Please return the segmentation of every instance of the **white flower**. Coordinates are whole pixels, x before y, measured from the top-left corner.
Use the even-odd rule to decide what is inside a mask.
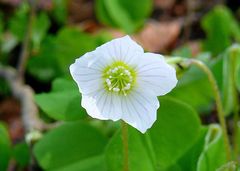
[[[99,47],[94,51],[87,53],[80,58],[76,59],[75,63],[70,66],[70,71],[73,78],[76,82],[82,95],[81,105],[85,108],[88,114],[94,118],[105,120],[109,119],[115,121],[121,119],[137,129],[143,133],[152,126],[156,119],[157,111],[159,107],[159,103],[157,96],[164,95],[172,90],[177,84],[176,72],[174,68],[167,64],[162,56],[158,54],[148,53],[144,53],[144,50],[128,36],[126,36],[121,38],[115,39]]]

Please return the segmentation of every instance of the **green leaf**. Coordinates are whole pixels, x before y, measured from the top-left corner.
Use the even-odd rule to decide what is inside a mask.
[[[81,99],[81,94],[80,94],[76,85],[73,80],[59,79],[57,79],[53,81],[52,90],[51,92],[38,94],[35,97],[36,102],[43,111],[50,117],[57,120],[63,120],[68,121],[77,120],[85,116],[86,115],[86,111],[82,108],[80,103]]]
[[[220,91],[223,89],[223,55],[219,55],[218,57],[211,60],[212,61],[207,63],[210,63],[210,68],[214,76]]]
[[[57,78],[59,79],[55,79],[52,84],[52,92],[56,92],[71,91],[78,92],[79,94],[79,92],[77,88],[76,84],[71,78],[70,80],[63,78]]]
[[[181,47],[176,49],[172,52],[172,56],[179,56],[185,58],[191,58],[192,56],[191,48],[187,45],[185,45]]]
[[[240,76],[239,78],[240,72],[240,60],[238,59],[239,62],[238,63],[239,65],[237,67],[236,78],[235,78],[238,90],[240,93]]]
[[[53,10],[51,14],[53,15],[53,17],[57,22],[57,23],[61,24],[65,24],[65,23],[67,20],[67,0],[53,0],[52,3],[53,1],[53,6],[54,6]]]
[[[173,97],[190,105],[194,108],[198,110],[200,113],[210,111],[213,105],[213,96],[212,89],[210,85],[209,81],[205,73],[198,68],[194,66],[191,66],[191,68],[183,74],[183,76],[179,79],[178,86],[175,88],[167,96]],[[204,53],[200,55],[196,58],[210,65],[209,67],[212,68],[216,67],[219,63],[219,61],[212,61],[209,59],[210,57],[208,53]],[[220,72],[218,71],[218,69],[216,73]]]
[[[107,12],[106,13],[107,9],[104,3],[104,0],[96,0],[95,7],[95,9],[96,15],[99,21],[107,25],[114,27],[118,27],[118,26],[108,13]]]
[[[63,72],[60,67],[57,59],[56,46],[56,44],[55,37],[51,36],[47,36],[43,41],[39,50],[38,49],[38,53],[34,55],[28,60],[27,67],[28,72],[36,78],[43,82],[48,82],[59,76],[63,75]]]
[[[7,171],[8,165],[10,159],[11,151],[11,144],[7,129],[4,124],[5,123],[0,122],[0,170],[3,171]]]
[[[219,54],[231,44],[232,40],[240,40],[240,30],[237,22],[232,13],[227,7],[223,6],[217,6],[205,16],[203,18],[202,23],[201,23],[203,28],[207,35],[207,39],[203,42],[203,49],[211,52],[215,55]]]
[[[4,20],[4,16],[2,12],[0,12],[0,42],[2,45],[2,40],[3,42],[2,37],[4,30],[5,25]]]
[[[200,113],[205,112],[210,110],[212,106],[213,96],[212,98],[211,88],[206,77],[202,77],[197,80],[193,80],[190,82],[186,84],[181,82],[184,82],[180,80],[179,82],[179,86],[168,95],[184,102],[187,103],[198,110]],[[186,78],[191,79],[190,73],[183,76]]]
[[[62,28],[58,33],[56,40],[56,57],[59,63],[60,67],[65,73],[69,73],[69,65],[73,63],[75,59],[79,57],[85,53],[94,50],[98,45],[98,38],[86,33],[80,31],[79,29],[75,28]]]
[[[236,60],[236,65],[235,63],[236,66],[235,73],[234,77],[235,75],[235,81],[236,87],[240,93],[240,57],[238,56]],[[239,50],[240,46],[239,48],[240,45],[237,45],[237,46]]]
[[[227,162],[226,158],[224,145],[222,131],[219,125],[210,125],[209,128],[208,132],[205,138],[205,141],[203,150],[199,158],[197,165],[197,171],[211,171],[215,170]]]
[[[70,123],[64,124],[52,130],[45,135],[34,147],[34,154],[41,167],[45,170],[59,170],[74,171],[74,168],[82,168],[76,170],[82,171],[86,171],[91,169],[94,165],[104,168],[104,162],[102,162],[101,157],[107,141],[105,137],[92,127],[88,125],[81,122]],[[91,164],[89,163],[93,163],[93,166]]]
[[[237,133],[237,137],[233,137],[238,139],[235,140],[237,140],[238,150],[237,148],[237,153],[239,156],[240,152],[240,147],[239,149],[240,145],[240,125],[238,121],[238,128]],[[239,168],[240,170],[240,165]],[[235,134],[235,136],[236,136],[236,135]]]
[[[143,136],[133,128],[132,127],[128,127],[128,134],[129,134],[128,138],[129,156],[128,154],[129,162],[129,170],[146,171],[154,171],[154,166],[149,155],[147,150],[145,147],[145,145],[142,140]],[[109,170],[114,171],[122,171],[123,169],[123,147],[121,135],[121,131],[118,131],[112,138],[107,147],[105,152],[106,156],[105,158]],[[139,161],[141,161],[141,164],[139,164]]]
[[[1,84],[0,89],[0,96],[3,97],[7,97],[11,96],[12,92],[11,94],[11,89],[8,82],[4,79],[0,79],[0,86]],[[1,64],[0,66],[1,68]]]
[[[18,144],[14,146],[13,151],[13,156],[14,158],[21,167],[24,167],[28,165],[30,161],[30,151],[28,145],[24,142],[20,143],[18,143]]]
[[[225,53],[223,59],[223,103],[223,108],[225,112],[226,115],[230,114],[233,110],[235,104],[237,103],[235,98],[238,96],[236,91],[237,87],[237,81],[239,78],[238,69],[240,65],[240,59],[239,61],[240,55],[240,46],[238,45],[232,45]]]
[[[123,29],[127,32],[130,33],[134,31],[134,24],[129,17],[129,14],[126,12],[125,11],[126,6],[122,6],[121,3],[121,1],[115,0],[104,0],[103,2],[106,7],[106,9],[108,9],[109,14],[114,21],[118,26],[119,27]]]
[[[27,68],[29,72],[40,80],[46,82],[50,81],[56,77],[65,76],[69,76],[69,67],[75,60],[75,59],[79,57],[85,53],[93,50],[99,45],[109,40],[109,36],[102,32],[97,35],[92,36],[92,35],[83,32],[76,28],[71,28],[67,27],[61,29],[56,36],[48,36],[43,40],[42,45],[36,55],[35,53],[29,60]]]
[[[200,156],[202,151],[204,147],[204,142],[206,134],[208,130],[208,128],[206,127],[201,127],[201,130],[196,142],[194,144],[179,160],[177,163],[181,170],[186,171],[193,171],[197,169],[197,164],[199,157]]]
[[[50,170],[53,171],[77,171],[75,170],[80,171],[92,171],[97,169],[97,171],[107,171],[106,166],[104,163],[104,155],[98,155],[100,156],[96,156],[89,158],[85,159],[70,165],[67,165],[67,166],[56,169]]]
[[[19,40],[17,41],[22,41],[24,37],[27,30],[28,20],[28,15],[30,8],[28,4],[29,3],[22,3],[20,7],[19,7],[15,13],[11,19],[10,17],[9,24],[8,22],[10,32]]]
[[[46,35],[47,32],[50,26],[50,22],[48,16],[43,12],[38,15],[39,16],[34,17],[32,28],[32,37],[33,47],[36,51],[37,50],[40,48],[40,45],[42,41]]]
[[[4,34],[3,34],[1,38],[0,38],[2,42],[1,43],[1,51],[3,54],[7,54],[13,50],[16,46],[17,45],[19,40],[12,34],[8,33]]]
[[[154,151],[156,156],[157,166],[158,170],[165,169],[176,162],[195,142],[200,132],[200,122],[196,112],[188,105],[179,101],[171,99],[166,98],[162,100],[160,99],[161,106],[158,111],[158,119],[149,132]]]
[[[129,1],[127,0],[98,0],[95,7],[98,19],[104,24],[114,27],[118,27],[122,29],[127,33],[131,33],[135,31],[140,27],[142,26],[146,18],[150,15],[152,8],[152,0],[141,0],[140,2],[136,0]]]
[[[181,102],[168,98],[164,98],[160,100],[162,105],[158,111],[158,118],[153,127],[148,130],[146,134],[142,134],[134,129],[129,127],[129,135],[128,139],[129,147],[129,170],[147,171],[158,171],[165,170],[174,165],[177,161],[184,153],[190,149],[197,139],[200,132],[200,122],[195,111],[187,105]],[[109,170],[114,171],[121,171],[123,168],[123,152],[122,141],[120,132],[118,132],[111,140],[106,149],[106,162]],[[138,162],[141,161],[141,164]]]
[[[237,137],[238,139],[237,138],[238,146],[238,147],[240,147],[240,124],[238,124],[238,133]],[[240,154],[240,148],[239,148],[238,149],[238,154]],[[240,167],[240,166],[239,165],[239,167]]]

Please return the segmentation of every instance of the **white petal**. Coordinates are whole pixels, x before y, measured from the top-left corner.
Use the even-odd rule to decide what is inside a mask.
[[[141,56],[141,62],[139,62],[137,69],[138,70],[137,79],[137,83],[141,88],[150,89],[154,91],[156,96],[163,95],[164,95],[169,92],[175,87],[177,83],[176,72],[174,68],[165,62],[164,58],[160,55],[151,53],[143,53],[145,54]]]
[[[102,102],[106,100],[106,95],[104,91],[98,91],[100,92],[95,92],[95,94],[93,96],[83,95],[82,96],[81,104],[83,108],[85,108],[88,114],[94,118],[100,119],[103,120],[107,120],[107,118],[103,116],[100,112],[99,108],[97,108],[97,102]]]
[[[134,90],[132,93],[125,97],[125,98],[122,102],[122,106],[123,114],[122,119],[126,122],[140,131],[140,132],[145,133],[147,129],[151,127],[155,121],[156,119],[157,114],[157,110],[159,107],[159,102],[156,96],[152,95],[153,93],[149,91],[144,90]]]
[[[109,42],[104,44],[96,49],[96,53],[104,54],[105,57],[111,62],[118,61],[122,61],[127,63],[130,64],[132,60],[141,55],[144,51],[142,47],[135,42],[128,36],[123,36],[125,37],[118,38],[113,40]]]
[[[77,59],[76,60],[70,67],[70,72],[73,78],[77,83],[80,91],[83,94],[87,94],[92,93],[99,90],[103,88],[102,72],[101,72],[103,65],[95,55],[94,57],[92,52],[88,53]]]
[[[119,96],[113,93],[110,93],[106,92],[104,89],[102,90],[89,95],[83,95],[81,105],[86,109],[88,114],[94,118],[105,120],[109,119],[115,121],[119,120],[121,117],[121,104]]]

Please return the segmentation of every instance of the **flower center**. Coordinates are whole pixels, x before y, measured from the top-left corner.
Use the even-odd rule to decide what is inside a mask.
[[[104,83],[106,90],[111,91],[109,92],[114,92],[125,95],[125,96],[130,92],[134,85],[136,80],[136,73],[134,69],[128,65],[123,62],[119,61],[117,62],[115,62],[105,68],[103,74]]]

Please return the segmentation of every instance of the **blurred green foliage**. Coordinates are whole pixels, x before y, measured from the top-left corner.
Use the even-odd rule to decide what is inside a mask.
[[[101,156],[105,146],[106,146],[107,140],[99,131],[85,123],[79,122],[73,122],[71,123],[67,123],[49,132],[35,145],[34,149],[34,153],[40,165],[46,170],[76,170],[89,171],[94,168],[98,168],[100,171],[102,167],[104,168],[102,158]]]
[[[52,171],[73,171],[77,170],[86,171],[96,170],[101,171],[122,171],[123,146],[118,123],[107,124],[103,122],[104,131],[100,130],[99,125],[89,121],[85,110],[80,106],[81,96],[75,83],[69,77],[69,66],[78,57],[89,51],[93,50],[100,45],[111,39],[109,32],[88,33],[76,26],[67,25],[67,0],[52,0],[55,7],[51,12],[39,11],[33,18],[30,45],[30,57],[27,64],[27,73],[40,82],[53,85],[49,92],[40,93],[35,96],[35,101],[42,112],[55,121],[65,121],[62,125],[47,132],[34,146],[34,156],[42,169]],[[222,131],[218,125],[203,126],[200,122],[199,115],[203,113],[209,115],[214,109],[213,94],[206,75],[197,68],[193,67],[188,70],[183,70],[177,87],[166,98],[160,98],[161,106],[158,112],[158,119],[150,130],[144,136],[129,126],[129,162],[131,171],[194,171],[213,171],[227,163],[223,149],[223,142]],[[207,36],[202,40],[203,50],[196,58],[206,63],[212,71],[220,88],[225,112],[228,116],[232,115],[234,100],[234,89],[240,91],[240,46],[231,44],[240,42],[240,33],[239,24],[230,10],[224,6],[216,6],[202,18],[201,25]],[[153,0],[96,0],[95,7],[95,12],[98,22],[109,27],[117,28],[126,33],[137,33],[148,19],[153,9]],[[27,30],[30,8],[28,4],[24,3],[5,21],[4,14],[0,12],[0,62],[6,65],[9,61],[8,56],[16,55],[14,51],[24,40]],[[24,142],[12,145],[5,125],[0,122],[0,171],[6,171],[10,159],[14,159],[21,169],[29,165],[30,159],[29,146]],[[173,55],[192,58],[191,49],[185,45],[174,51]],[[0,92],[7,91],[6,84],[1,83]],[[57,27],[52,30],[53,23],[57,23]],[[112,128],[112,131],[105,131]]]
[[[7,129],[5,125],[1,121],[0,126],[0,170],[7,170],[8,166],[8,163],[10,159],[11,153],[11,147],[10,149],[11,144]]]
[[[33,23],[32,30],[32,34],[31,32],[33,47],[33,51],[37,51],[40,47],[42,41],[47,34],[47,32],[50,26],[50,22],[48,16],[44,13],[43,12],[41,13],[35,18],[34,19],[32,25]]]
[[[79,91],[78,91],[77,87],[73,81],[71,81],[64,79],[57,79],[53,81],[52,87],[52,91],[49,93],[43,93],[36,96],[36,101],[40,108],[50,117],[57,120],[67,120],[65,121],[72,120],[78,120],[86,115],[86,111],[80,106],[80,102],[81,98],[79,95]]]
[[[70,27],[64,27],[59,30],[56,36],[49,35],[43,40],[43,44],[37,53],[33,55],[33,57],[29,60],[28,67],[29,72],[34,76],[39,79],[46,82],[52,80],[58,76],[69,75],[69,70],[68,68],[71,63],[73,63],[76,58],[80,56],[89,51],[93,50],[98,46],[108,40],[109,40],[109,36],[104,33],[96,35],[91,35],[83,32],[76,28]]]
[[[224,148],[224,144],[222,135],[222,131],[220,127],[217,125],[211,125],[209,128],[209,129],[204,140],[204,144],[203,149],[200,155],[197,165],[197,171],[215,170],[219,168],[221,166],[226,163],[227,159],[226,160],[225,152],[220,149],[223,149]]]
[[[3,171],[8,170],[10,160],[14,160],[18,166],[22,169],[28,165],[30,160],[30,154],[28,145],[24,142],[16,143],[18,144],[12,145],[12,143],[6,125],[2,122],[0,122],[0,170]]]
[[[236,101],[236,97],[238,96],[236,90],[238,85],[237,84],[238,76],[239,78],[238,68],[240,64],[240,46],[238,45],[233,45],[224,53],[223,60],[223,74],[222,72],[223,78],[223,86],[222,90],[223,94],[223,106],[226,114],[228,114],[232,112],[234,107],[237,102]]]
[[[153,4],[152,0],[130,0],[132,1],[126,0],[97,0],[95,5],[96,11],[97,16],[100,22],[102,22],[102,23],[113,27],[120,28],[126,32],[127,33],[132,33],[138,30],[144,23],[147,18],[150,14],[152,10],[152,6]]]
[[[30,150],[28,144],[25,143],[27,142],[23,142],[16,144],[13,148],[13,154],[12,154],[15,160],[19,165],[19,166],[23,168],[27,166],[30,162]]]
[[[234,17],[232,13],[227,7],[223,6],[216,6],[213,10],[208,13],[202,20],[202,26],[204,30],[206,33],[206,40],[204,40],[203,45],[204,50],[209,51],[215,56],[223,52],[226,48],[232,44],[232,40],[235,41],[240,41],[240,31],[239,24]]]
[[[185,72],[183,76],[181,78],[178,83],[178,86],[171,92],[167,95],[187,103],[196,109],[201,113],[209,112],[208,111],[212,109],[213,95],[212,90],[208,80],[206,74],[201,71],[200,69],[193,66],[192,68]],[[214,62],[216,61],[211,61],[209,53],[203,53],[199,55],[196,58],[207,63],[212,67],[213,67],[219,63]]]
[[[197,139],[194,143],[188,150],[176,163],[176,165],[172,166],[173,167],[169,170],[173,170],[174,168],[178,168],[178,170],[184,170],[180,168],[184,168],[185,171],[190,171],[197,170],[197,166],[199,161],[199,158],[203,150],[205,138],[206,138],[206,134],[209,128],[204,126],[201,126],[200,131],[198,135]]]
[[[51,14],[58,24],[59,23],[60,25],[64,25],[66,23],[67,19],[67,2],[69,1],[65,0],[53,0],[53,2],[52,0],[53,4],[55,7],[52,12]]]
[[[9,21],[8,24],[9,29],[10,33],[14,35],[18,41],[23,41],[26,31],[28,24],[28,16],[30,9],[28,4],[24,3],[22,3],[22,4],[19,8],[14,14]]]

